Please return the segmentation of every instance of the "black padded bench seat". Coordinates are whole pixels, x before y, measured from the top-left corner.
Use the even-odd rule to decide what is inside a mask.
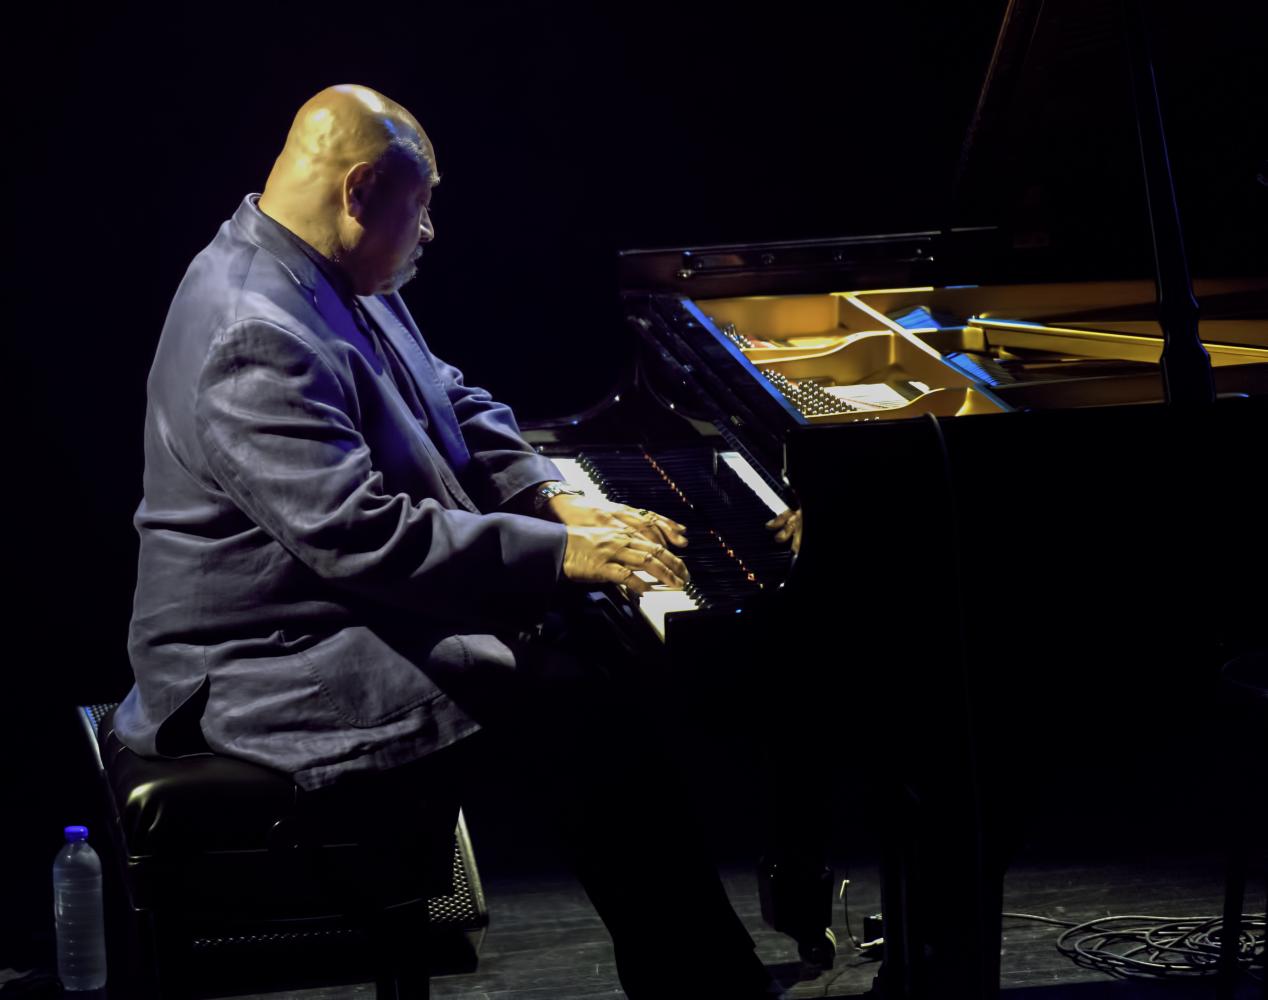
[[[419,961],[424,951],[444,950],[446,969],[473,967],[488,916],[454,787],[437,787],[432,794],[393,802],[347,799],[338,794],[314,795],[300,790],[286,774],[237,759],[208,754],[171,759],[146,759],[124,747],[112,730],[113,704],[80,709],[100,770],[108,802],[111,838],[132,912],[148,924],[160,997],[181,996],[182,967],[194,940],[304,933],[330,934],[330,927],[355,928],[382,943],[377,979],[378,997],[425,997],[428,961]]]

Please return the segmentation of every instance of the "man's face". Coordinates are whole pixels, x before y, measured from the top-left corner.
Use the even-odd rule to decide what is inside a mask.
[[[433,191],[427,166],[411,161],[396,160],[377,170],[372,187],[368,192],[360,220],[362,237],[346,262],[353,265],[359,294],[389,294],[398,290],[415,276],[424,245],[435,237],[429,211]]]

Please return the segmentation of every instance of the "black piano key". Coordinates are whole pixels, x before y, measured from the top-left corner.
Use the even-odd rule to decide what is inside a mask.
[[[579,461],[609,499],[636,507],[652,509],[685,524],[692,543],[679,553],[693,578],[688,591],[705,606],[739,603],[765,585],[777,585],[785,576],[791,556],[786,545],[777,544],[764,524],[771,516],[768,508],[712,449],[693,448],[650,452],[626,449],[582,453]]]

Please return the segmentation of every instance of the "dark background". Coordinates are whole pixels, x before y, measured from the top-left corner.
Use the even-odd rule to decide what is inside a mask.
[[[3,670],[3,918],[0,967],[46,930],[48,868],[64,824],[80,820],[91,788],[69,707],[121,698],[131,680],[124,645],[136,565],[131,517],[140,496],[145,377],[170,298],[188,263],[249,191],[260,191],[296,108],[329,83],[363,82],[411,107],[433,139],[444,180],[433,202],[437,238],[405,296],[434,349],[527,418],[567,415],[605,396],[628,352],[617,314],[616,251],[627,248],[932,228],[953,222],[990,222],[991,197],[954,209],[951,182],[1004,4],[977,4],[766,4],[747,12],[734,3],[363,5],[100,6],[87,12],[29,11],[9,41],[18,54],[7,66],[8,369],[8,652]],[[1251,270],[1262,219],[1263,95],[1255,76],[1257,26],[1186,12],[1159,26],[1174,106],[1177,184],[1199,270]],[[1087,237],[1086,257],[1110,257],[1117,273],[1148,274],[1146,232],[1121,69],[1094,69],[1096,44],[1045,69],[1025,130],[1032,145],[1003,161],[1012,175],[985,185],[998,205],[1040,176],[1092,177],[1092,194],[1040,201],[1041,223]],[[1034,117],[1045,112],[1071,131],[1038,132]]]

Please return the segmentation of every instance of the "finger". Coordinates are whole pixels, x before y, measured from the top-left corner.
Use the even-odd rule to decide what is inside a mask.
[[[649,548],[649,543],[637,538],[630,547],[637,551],[642,552],[664,565],[677,576],[685,580],[689,579],[690,575],[684,562],[667,548],[663,543],[657,543]]]
[[[613,516],[622,527],[622,530],[634,536],[644,537],[659,543],[662,539],[654,523],[650,521],[639,512],[629,508],[624,508],[613,512]]]
[[[684,574],[676,573],[665,564],[654,557],[649,557],[639,568],[642,572],[651,576],[661,584],[674,589],[681,589],[685,587],[687,580]]]
[[[652,565],[663,567],[670,576],[670,579],[666,581],[669,585],[677,587],[685,587],[690,580],[690,573],[682,562],[667,551],[663,551],[659,556],[653,556],[651,560]]]
[[[607,581],[625,586],[636,594],[641,595],[650,590],[652,585],[638,577],[632,567],[619,565],[613,562],[607,562],[600,569],[600,574]]]
[[[648,510],[640,510],[626,507],[615,514],[626,524],[633,528],[643,537],[655,543],[666,543],[684,547],[688,543],[684,526],[673,520]]]
[[[644,508],[634,508],[627,506],[623,507],[624,512],[632,514],[642,520],[649,522],[660,522],[669,526],[678,531],[686,531],[686,526],[677,522],[670,518],[657,512]]]
[[[684,587],[688,579],[685,566],[662,546],[658,546],[658,551],[651,552],[638,548],[630,547],[617,556],[622,564],[636,568],[649,575],[659,582],[669,587],[678,588]]]
[[[661,558],[657,556],[654,550],[649,550],[645,542],[636,542],[615,553],[611,560],[625,567],[632,567],[652,577],[659,583],[672,587],[681,587],[685,585],[685,566],[681,572],[676,572]],[[657,546],[663,556],[673,559],[662,546]]]
[[[685,537],[686,530],[686,526],[666,516],[653,511],[641,511],[642,515],[646,517],[651,523],[655,523],[662,529]]]
[[[640,533],[641,537],[656,544],[666,545],[670,544],[680,547],[685,547],[688,543],[688,539],[684,533],[672,527],[672,523],[654,522],[648,522],[642,529]]]
[[[680,547],[685,547],[688,543],[685,527],[667,518],[659,518],[654,524],[664,538],[670,543]]]
[[[787,509],[765,523],[765,527],[772,529],[778,529],[783,527],[790,519],[793,515],[793,510]]]
[[[674,542],[658,526],[642,522],[628,525],[629,538],[646,542],[652,545],[664,545]]]

